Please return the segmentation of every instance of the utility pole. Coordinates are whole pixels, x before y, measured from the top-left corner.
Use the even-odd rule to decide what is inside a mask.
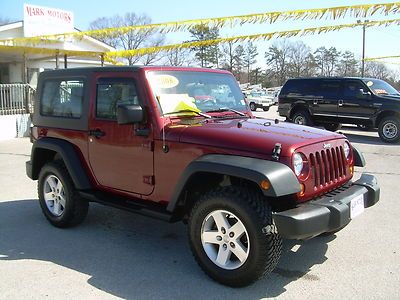
[[[359,24],[363,23],[363,40],[362,43],[363,43],[362,50],[362,60],[361,73],[361,77],[364,77],[365,69],[365,42],[366,24],[370,21],[368,20],[364,20],[364,22],[360,21],[362,20],[357,20],[358,25]]]

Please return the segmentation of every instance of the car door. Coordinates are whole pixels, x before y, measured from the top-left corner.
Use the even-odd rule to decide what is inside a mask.
[[[144,134],[140,135],[136,129],[137,125],[118,125],[116,118],[116,109],[118,104],[143,104],[143,94],[138,90],[138,86],[135,74],[131,72],[123,73],[118,72],[109,74],[105,73],[98,74],[92,82],[91,91],[95,91],[92,95],[91,119],[89,122],[89,156],[90,166],[99,185],[104,188],[117,190],[145,195],[151,194],[154,189],[152,136]]]
[[[368,120],[379,110],[380,106],[374,106],[373,95],[369,89],[361,80],[351,79],[346,79],[344,82],[342,95],[338,107],[338,116],[341,123],[349,122],[350,123],[358,123],[364,120]]]
[[[341,81],[338,79],[320,79],[315,81],[313,95],[313,105],[312,103],[314,118],[315,121],[324,121],[335,122],[337,118],[338,104],[340,93],[341,85]]]

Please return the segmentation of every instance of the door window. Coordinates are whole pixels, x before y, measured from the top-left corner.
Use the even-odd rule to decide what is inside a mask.
[[[133,79],[129,78],[112,78],[108,79],[104,78],[99,80],[97,84],[96,112],[96,117],[103,119],[116,120],[116,113],[118,105],[122,104],[133,105],[139,104],[139,99],[137,94],[137,90]]]
[[[347,81],[346,83],[345,81],[344,92],[344,97],[349,98],[361,98],[368,93],[368,91],[362,83],[358,81]]]
[[[84,86],[83,80],[49,80],[44,83],[41,101],[41,108],[40,106],[41,115],[46,116],[58,117],[73,118],[81,118]]]

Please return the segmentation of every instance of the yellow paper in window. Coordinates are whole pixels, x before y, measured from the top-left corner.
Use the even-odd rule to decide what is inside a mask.
[[[202,111],[198,109],[195,103],[195,99],[187,94],[162,94],[158,96],[158,100],[164,114],[168,114],[179,111],[185,110],[189,110],[193,111],[193,113],[187,112],[183,113],[186,115],[196,115],[195,111],[196,112]]]

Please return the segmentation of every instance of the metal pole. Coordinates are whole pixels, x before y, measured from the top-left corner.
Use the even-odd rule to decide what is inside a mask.
[[[100,55],[101,61],[101,65],[103,68],[104,64],[104,54],[102,54]]]
[[[366,28],[365,23],[364,21],[363,28],[363,40],[362,57],[362,62],[361,77],[364,77],[365,65],[365,36]]]
[[[362,53],[361,71],[361,77],[364,77],[365,73],[365,51],[366,33],[366,24],[370,21],[368,20],[363,20],[365,21],[357,20],[357,23],[360,24],[362,23],[363,29]]]
[[[59,69],[59,52],[57,49],[55,58],[56,60],[56,69]]]
[[[64,68],[67,69],[67,64],[68,66],[67,59],[67,54],[64,54]]]

